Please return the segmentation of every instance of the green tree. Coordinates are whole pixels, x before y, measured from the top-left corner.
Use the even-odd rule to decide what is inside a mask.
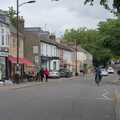
[[[105,9],[107,9],[116,14],[119,13],[120,13],[120,0],[111,0],[113,1],[109,0],[100,0],[100,5],[101,5],[105,7]],[[85,0],[85,4],[90,3],[90,5],[93,5],[93,2],[96,0]],[[112,4],[112,8],[110,7],[111,5]],[[111,2],[112,2],[113,3],[111,3]]]
[[[13,7],[9,7],[8,14],[9,17],[12,24],[12,25],[16,27],[16,12]]]
[[[70,30],[66,30],[64,36],[64,41],[67,42],[72,42],[74,43],[76,39],[77,41],[77,43],[81,45],[81,47],[85,49],[92,54],[96,65],[96,63],[101,64],[102,64],[106,65],[107,61],[111,58],[112,54],[110,49],[104,46],[104,42],[103,37],[98,30],[89,30],[85,28],[81,28],[77,30],[72,29]]]
[[[99,23],[99,27],[98,29],[102,37],[101,38],[102,42],[103,40],[103,45],[105,48],[109,48],[113,53],[115,56],[120,56],[120,19],[119,17],[116,19],[109,19],[105,22],[101,22]]]

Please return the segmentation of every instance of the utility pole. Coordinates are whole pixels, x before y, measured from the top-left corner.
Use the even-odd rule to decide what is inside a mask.
[[[78,62],[77,57],[77,40],[75,40],[75,67],[76,65],[75,70],[75,76],[78,76],[77,65],[77,60]]]
[[[17,28],[17,66],[16,71],[18,75],[19,69],[19,0],[17,0],[17,22],[16,20]]]
[[[31,0],[26,2],[24,2],[20,4],[19,5],[19,0],[15,1],[17,2],[17,7],[16,5],[17,9],[17,16],[16,20],[17,34],[17,58],[16,71],[16,78],[19,83],[20,70],[19,59],[19,7],[23,6],[25,4],[31,3],[29,4],[36,2],[35,0]]]

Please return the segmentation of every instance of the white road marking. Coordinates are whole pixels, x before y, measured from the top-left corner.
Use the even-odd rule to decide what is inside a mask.
[[[98,100],[104,100],[113,101],[113,99],[107,96],[109,94],[108,90],[104,89],[104,93],[103,93],[101,98],[95,98]]]

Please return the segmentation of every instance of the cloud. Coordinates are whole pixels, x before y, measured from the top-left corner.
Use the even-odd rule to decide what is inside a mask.
[[[106,10],[102,7],[97,4],[97,3],[93,6],[92,7],[88,5],[84,6],[84,0],[74,0],[74,3],[73,0],[59,0],[59,2],[54,2],[50,0],[37,0],[37,2],[33,4],[29,5],[22,6],[20,9],[20,15],[23,15],[25,19],[26,22],[25,23],[26,26],[32,26],[43,27],[44,30],[45,28],[45,24],[47,25],[46,28],[52,32],[56,33],[57,35],[61,34],[59,35],[63,34],[64,30],[68,28],[77,28],[81,27],[96,28],[99,21],[102,21],[106,19],[106,18],[113,17],[113,15],[111,14]],[[0,8],[5,9],[9,8],[7,7],[13,5],[15,8],[16,2],[16,0],[1,0]],[[21,3],[28,0],[19,0]]]

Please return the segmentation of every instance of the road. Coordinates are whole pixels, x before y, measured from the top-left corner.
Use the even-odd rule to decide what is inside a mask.
[[[0,119],[3,120],[115,120],[115,113],[113,97],[114,97],[114,85],[112,85],[110,81],[116,78],[112,75],[104,78],[100,86],[98,88],[95,84],[92,77],[88,77],[87,79],[83,79],[81,76],[81,79],[67,80],[60,80],[60,81],[44,83],[38,86],[28,87],[27,88],[15,89],[0,91]]]

